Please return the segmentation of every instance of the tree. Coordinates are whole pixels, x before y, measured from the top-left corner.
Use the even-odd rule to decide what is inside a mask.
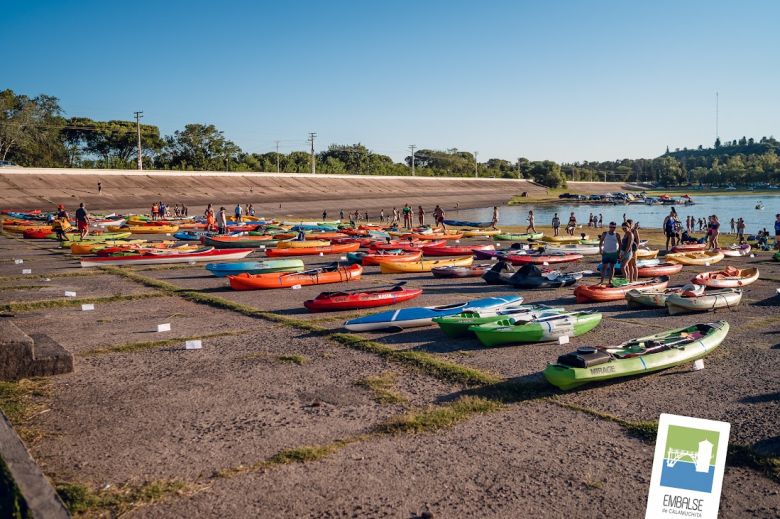
[[[68,120],[67,125],[63,130],[64,139],[67,146],[76,148],[89,157],[96,157],[101,159],[104,167],[127,168],[135,168],[138,139],[136,122],[132,121],[124,121],[114,120],[105,122],[92,120],[88,118],[75,117]],[[159,130],[155,125],[140,125],[143,155],[150,159],[160,152],[165,142],[160,136]]]
[[[46,95],[42,95],[32,98],[25,95],[18,95],[9,89],[0,92],[0,160],[9,160],[25,166],[58,166],[65,165],[67,161],[67,153],[59,132],[64,125],[58,98]]]
[[[717,137],[714,146],[717,150],[718,149],[721,147],[721,141],[719,137]]]
[[[560,165],[552,161],[543,161],[539,162],[533,162],[531,167],[530,174],[534,181],[548,187],[553,188],[566,187],[566,178],[562,175]]]
[[[219,170],[235,168],[241,158],[241,148],[231,141],[224,138],[223,132],[217,129],[214,125],[194,124],[187,124],[183,130],[178,130],[171,136],[165,137],[165,146],[159,161],[160,166],[169,169],[196,170]]]

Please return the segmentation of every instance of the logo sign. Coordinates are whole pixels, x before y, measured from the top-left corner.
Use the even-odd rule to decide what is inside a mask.
[[[730,423],[666,414],[662,414],[660,418],[645,519],[692,517],[704,519],[717,519],[730,429]]]

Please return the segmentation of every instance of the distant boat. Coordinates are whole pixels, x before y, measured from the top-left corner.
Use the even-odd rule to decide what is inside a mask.
[[[765,207],[762,202],[758,202],[755,207],[756,210],[763,210]]]

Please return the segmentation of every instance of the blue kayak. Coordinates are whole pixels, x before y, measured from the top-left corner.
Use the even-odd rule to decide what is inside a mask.
[[[178,240],[187,241],[198,241],[207,232],[203,231],[179,231],[175,233],[172,236]]]
[[[304,269],[304,264],[302,260],[298,259],[278,259],[280,260],[255,261],[231,263],[210,263],[205,266],[214,276],[223,277],[230,275],[235,275],[243,273],[258,274],[280,272],[302,272]]]
[[[454,226],[459,227],[465,227],[486,228],[491,226],[493,222],[474,222],[468,221],[452,220],[446,219],[442,221],[446,225]]]
[[[505,296],[479,299],[455,304],[431,307],[414,307],[385,311],[346,321],[345,328],[352,331],[367,331],[398,328],[407,328],[431,325],[433,317],[441,317],[455,315],[467,310],[479,313],[481,315],[493,315],[506,306],[520,304],[523,300],[523,296]]]

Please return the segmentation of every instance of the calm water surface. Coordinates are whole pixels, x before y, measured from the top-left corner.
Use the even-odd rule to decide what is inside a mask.
[[[754,233],[765,227],[773,234],[775,214],[780,212],[780,195],[743,196],[714,195],[694,197],[695,205],[686,206],[680,205],[671,206],[638,204],[618,205],[599,205],[575,203],[531,204],[504,206],[500,208],[500,224],[526,226],[529,209],[535,210],[537,225],[550,226],[553,215],[557,212],[561,220],[562,228],[566,225],[570,212],[574,212],[579,224],[587,225],[589,214],[602,214],[604,225],[613,220],[619,225],[623,220],[623,213],[627,217],[639,222],[643,228],[660,228],[671,207],[674,207],[684,224],[686,216],[693,216],[698,219],[713,214],[717,214],[724,232],[729,232],[730,219],[745,218],[747,233]],[[447,218],[486,222],[491,220],[492,208],[457,210],[447,212]],[[756,211],[755,206],[760,200],[766,208]]]

